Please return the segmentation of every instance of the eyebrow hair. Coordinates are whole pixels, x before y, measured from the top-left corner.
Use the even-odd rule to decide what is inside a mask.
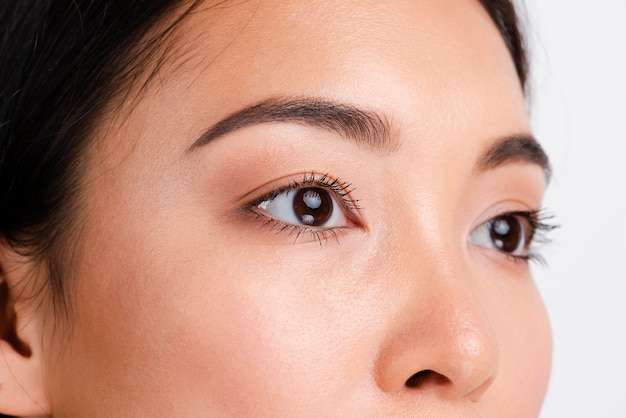
[[[301,124],[339,133],[343,137],[376,150],[391,152],[396,151],[400,145],[398,138],[392,134],[391,124],[385,116],[372,111],[367,111],[350,104],[340,103],[318,98],[305,97],[301,98],[283,98],[278,97],[268,99],[247,107],[233,113],[210,127],[194,142],[188,150],[190,152],[224,135],[244,127],[266,123],[276,122]],[[546,153],[533,136],[529,134],[521,134],[506,137],[494,143],[479,158],[474,170],[480,172],[495,168],[504,164],[515,161],[537,164],[543,169],[547,182],[551,176],[551,167]]]
[[[395,151],[399,145],[397,138],[392,135],[391,123],[384,117],[375,112],[361,109],[353,105],[334,102],[316,98],[299,98],[295,99],[271,98],[233,113],[209,128],[192,145],[188,151],[192,151],[197,148],[206,144],[219,137],[246,126],[275,122],[293,123],[310,126],[339,133],[340,135],[357,143],[381,151]]]
[[[543,170],[547,181],[550,180],[552,172],[548,156],[541,146],[533,136],[529,134],[520,134],[507,137],[496,142],[489,147],[482,155],[477,162],[474,170],[480,172],[495,168],[510,162],[525,162],[539,165]]]

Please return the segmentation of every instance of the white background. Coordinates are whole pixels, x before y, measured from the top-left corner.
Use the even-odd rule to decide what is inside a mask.
[[[541,418],[613,417],[626,418],[626,0],[525,0],[529,23],[527,27],[533,63],[533,92],[531,100],[531,113],[535,134],[550,154],[555,173],[547,194],[546,207],[556,214],[562,229],[553,234],[554,242],[543,249],[549,266],[535,268],[535,275],[551,316],[555,345],[552,378]]]

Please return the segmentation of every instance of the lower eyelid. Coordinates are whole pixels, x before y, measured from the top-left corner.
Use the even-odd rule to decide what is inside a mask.
[[[265,233],[270,232],[290,238],[288,242],[292,244],[301,243],[317,242],[321,244],[329,240],[339,241],[341,234],[347,231],[351,227],[339,227],[327,228],[309,227],[290,224],[257,212],[251,209],[244,212],[255,220],[259,228],[265,230]]]

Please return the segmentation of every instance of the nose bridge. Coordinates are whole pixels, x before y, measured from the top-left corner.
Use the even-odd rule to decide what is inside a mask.
[[[377,364],[377,382],[382,391],[422,393],[428,388],[435,389],[440,395],[455,398],[466,396],[473,400],[478,399],[493,380],[498,365],[498,348],[496,338],[478,297],[472,288],[471,274],[462,254],[462,241],[455,239],[454,225],[447,225],[442,222],[441,210],[434,209],[428,216],[413,217],[396,235],[397,242],[394,260],[394,271],[388,280],[397,280],[396,288],[405,295],[399,298],[402,302],[394,307],[393,322],[389,324],[389,332],[381,348]]]

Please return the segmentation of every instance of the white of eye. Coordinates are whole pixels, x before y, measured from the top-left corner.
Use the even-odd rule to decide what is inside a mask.
[[[266,213],[273,218],[294,225],[308,227],[319,227],[326,228],[341,227],[347,225],[347,219],[341,207],[333,193],[318,187],[313,187],[309,188],[302,188],[283,192],[270,199],[261,202],[256,207]]]
[[[476,227],[470,234],[469,238],[470,244],[478,246],[497,250],[515,256],[524,256],[528,249],[528,239],[529,233],[528,226],[516,216],[512,215],[504,215],[492,219]]]

